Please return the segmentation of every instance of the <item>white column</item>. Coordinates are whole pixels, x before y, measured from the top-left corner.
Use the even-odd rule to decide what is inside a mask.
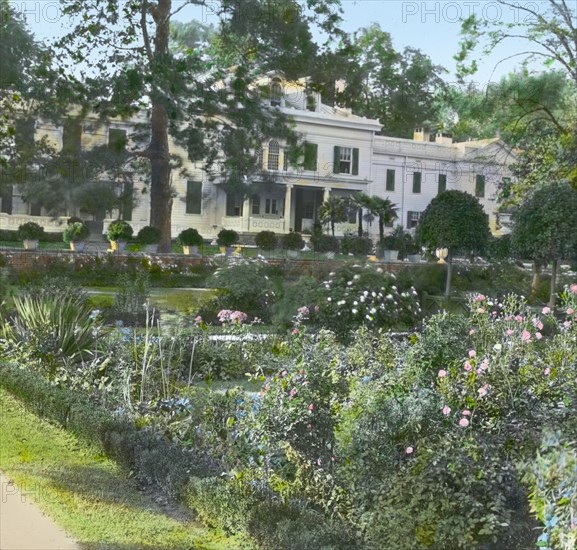
[[[329,187],[325,187],[324,190],[323,198],[323,202],[325,202],[329,199],[330,195],[331,188]]]
[[[251,209],[250,198],[246,197],[243,202],[243,222],[242,226],[248,231],[250,231],[250,218],[251,214],[250,207]]]
[[[284,215],[284,229],[287,234],[291,226],[291,214],[292,198],[292,194],[293,184],[287,184],[285,192]]]

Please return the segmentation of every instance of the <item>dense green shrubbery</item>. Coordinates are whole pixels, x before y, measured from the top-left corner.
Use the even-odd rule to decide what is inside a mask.
[[[555,428],[562,442],[572,442],[577,436],[577,285],[565,288],[559,321],[546,309],[536,315],[519,299],[511,296],[493,300],[477,293],[471,297],[467,316],[437,315],[426,321],[421,334],[393,341],[381,329],[415,320],[418,312],[413,292],[377,267],[347,265],[330,274],[316,294],[313,279],[306,283],[312,302],[300,303],[298,281],[276,306],[286,321],[293,303],[293,330],[281,340],[249,337],[244,311],[219,311],[219,318],[230,340],[212,341],[209,329],[199,317],[187,329],[164,331],[154,322],[138,330],[123,327],[99,338],[94,356],[52,378],[54,387],[41,379],[26,350],[2,342],[2,353],[22,362],[26,370],[5,367],[0,382],[42,413],[94,438],[143,482],[184,497],[205,521],[248,536],[270,550],[321,548],[379,550],[385,545],[401,550],[432,548],[499,550],[527,550],[540,536],[529,508],[530,502],[546,528],[541,541],[553,547],[563,538],[572,539],[571,502],[554,496],[572,482],[573,447],[569,444],[543,448],[542,459],[535,461],[544,434]],[[273,270],[262,261],[223,268],[219,274],[241,301],[272,287]],[[194,383],[200,379],[246,373],[263,382],[261,393],[233,389],[217,391]],[[102,409],[90,419],[85,418],[91,402],[69,390],[82,388]],[[350,339],[350,327],[360,327]]]
[[[304,241],[300,233],[291,232],[281,236],[281,245],[283,249],[288,250],[301,250],[304,245]]]
[[[260,231],[255,237],[255,242],[256,246],[262,249],[267,250],[272,250],[276,247],[277,243],[277,237],[275,233],[271,231]]]
[[[321,234],[313,234],[311,238],[311,243],[315,251],[321,253],[333,252],[335,253],[339,252],[340,246],[339,239],[331,235],[324,234],[320,233]]]
[[[366,256],[372,253],[373,247],[373,243],[371,239],[367,237],[361,237],[353,235],[346,235],[342,238],[341,245],[341,250],[343,254],[351,254],[355,256]]]

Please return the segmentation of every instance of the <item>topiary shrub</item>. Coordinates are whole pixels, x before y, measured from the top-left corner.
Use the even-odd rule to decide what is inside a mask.
[[[229,229],[222,229],[217,236],[217,242],[219,246],[231,246],[235,244],[238,240],[239,236],[235,230]]]
[[[81,241],[85,239],[89,236],[90,232],[88,226],[84,222],[80,221],[79,222],[68,223],[62,234],[63,240],[66,243]]]
[[[258,233],[255,237],[255,244],[260,248],[266,250],[272,250],[276,247],[277,243],[277,237],[275,233],[271,231],[266,231],[266,230]]]
[[[159,229],[155,227],[151,226],[145,226],[138,232],[137,237],[137,241],[142,244],[148,245],[149,244],[156,244],[160,241],[161,237],[161,233]]]
[[[365,237],[360,237],[348,234],[343,237],[341,244],[341,249],[343,254],[351,254],[355,256],[364,256],[368,255],[372,252],[373,246],[372,239]]]
[[[304,245],[304,241],[300,233],[295,232],[291,232],[286,234],[281,237],[281,244],[284,250],[301,250]]]
[[[323,235],[313,235],[311,238],[311,242],[314,246],[314,250],[321,253],[332,252],[339,252],[340,246],[339,240],[335,236],[329,235],[321,234]]]
[[[193,228],[189,228],[184,230],[178,235],[177,240],[177,244],[184,246],[202,246],[203,242],[203,238],[200,234],[197,229]]]
[[[107,230],[107,236],[110,241],[127,240],[131,238],[133,234],[133,230],[132,226],[123,220],[116,220],[110,224]]]
[[[18,231],[18,238],[21,240],[40,240],[44,237],[45,231],[43,227],[38,224],[34,222],[27,222],[19,226]]]

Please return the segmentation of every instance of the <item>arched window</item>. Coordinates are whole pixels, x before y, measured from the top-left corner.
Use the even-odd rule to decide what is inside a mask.
[[[282,92],[282,87],[279,79],[274,79],[271,84],[270,89],[270,102],[271,106],[281,106]]]
[[[279,166],[279,162],[280,148],[278,142],[274,140],[271,140],[268,145],[268,161],[267,166],[268,170],[278,170]]]

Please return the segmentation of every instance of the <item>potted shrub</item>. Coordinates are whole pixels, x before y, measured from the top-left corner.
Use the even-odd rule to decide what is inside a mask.
[[[227,256],[231,253],[233,245],[237,242],[239,237],[238,233],[234,230],[230,229],[222,229],[217,236],[217,244],[221,247],[225,247]]]
[[[127,242],[133,234],[133,228],[125,220],[116,220],[109,225],[107,232],[107,236],[111,244],[111,250],[120,252],[124,250]]]
[[[88,237],[90,233],[88,226],[82,221],[74,221],[70,224],[70,220],[63,232],[63,241],[69,244],[71,251],[82,251],[84,242]]]
[[[38,248],[39,239],[40,241],[45,233],[44,228],[38,224],[34,222],[28,222],[19,226],[18,231],[18,236],[21,241],[23,241],[24,248],[27,250],[34,250]]]
[[[422,258],[421,249],[416,240],[412,236],[408,235],[406,246],[406,256],[409,262],[420,262]]]
[[[177,240],[177,244],[181,245],[183,249],[183,253],[187,255],[198,255],[198,247],[203,245],[203,238],[200,234],[197,229],[193,228],[189,228],[184,230],[178,235]]]
[[[303,238],[300,233],[291,231],[287,234],[283,235],[281,239],[282,247],[286,250],[289,257],[294,257],[298,256],[298,252],[303,248],[304,244]]]
[[[157,253],[158,244],[161,238],[161,233],[159,229],[155,227],[151,226],[145,226],[138,232],[137,237],[138,242],[145,247],[146,252],[151,253]]]
[[[387,235],[384,239],[380,241],[378,245],[379,255],[386,261],[394,261],[398,260],[399,252],[399,245],[398,241],[393,234]]]
[[[275,233],[271,231],[264,230],[258,233],[255,237],[255,243],[258,248],[266,250],[274,250],[277,244],[277,237]]]

